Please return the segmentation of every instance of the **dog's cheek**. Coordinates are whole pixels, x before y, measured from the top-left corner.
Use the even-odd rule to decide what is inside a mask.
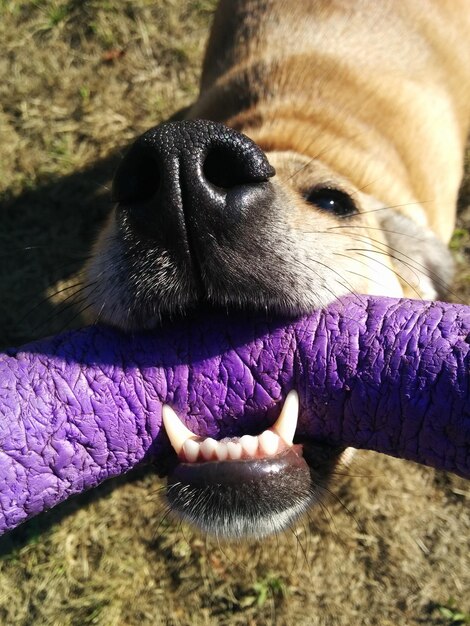
[[[371,196],[363,195],[362,199],[367,210],[366,214],[373,226],[368,232],[376,251],[375,257],[386,257],[399,283],[401,293],[394,292],[389,295],[402,295],[406,297],[428,299],[444,298],[448,295],[454,272],[454,262],[447,246],[422,220],[423,211],[420,205],[416,205],[416,220],[410,218],[408,206],[406,214],[402,213],[400,208],[388,208]]]
[[[375,199],[356,191],[353,195],[358,207],[358,214],[350,217],[336,217],[333,225],[328,228],[327,232],[334,250],[333,255],[338,261],[337,269],[342,271],[345,280],[351,292],[380,296],[403,297],[403,284],[394,262],[395,252],[389,244],[385,231],[379,219],[384,209]]]
[[[406,281],[404,291],[406,296],[413,298],[419,297],[430,300],[448,297],[450,288],[454,273],[454,262],[448,247],[428,228],[423,227],[415,223],[407,217],[392,211],[385,215],[382,224],[384,229],[387,233],[387,239],[390,247],[397,251],[394,256],[394,261],[398,272]]]
[[[300,271],[305,275],[308,283],[305,287],[310,298],[310,303],[316,305],[317,301],[322,305],[347,293],[401,296],[402,292],[399,282],[387,256],[382,255],[374,255],[375,247],[368,238],[367,224],[361,215],[345,218],[341,218],[312,206],[301,199],[291,203],[291,209],[287,217],[288,228],[294,235],[295,244],[294,248]],[[314,291],[318,297],[316,301]]]
[[[350,187],[347,182],[321,163],[312,161],[292,152],[271,152],[267,156],[278,172],[277,183],[287,201],[279,206],[279,213],[286,222],[286,230],[293,233],[294,244],[291,248],[297,256],[297,265],[308,281],[305,290],[305,296],[311,306],[326,303],[348,292],[401,296],[402,290],[388,255],[376,250],[374,239],[383,239],[379,226],[374,216],[374,208],[367,205],[367,196]],[[317,185],[346,190],[358,205],[359,214],[343,217],[318,208],[303,199],[304,191]]]

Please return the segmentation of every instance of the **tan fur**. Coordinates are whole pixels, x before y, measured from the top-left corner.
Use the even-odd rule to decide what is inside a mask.
[[[470,116],[470,6],[467,0],[382,0],[378,3],[367,0],[245,0],[238,2],[223,0],[219,6],[207,51],[199,101],[191,111],[191,116],[221,120],[247,134],[266,150],[289,150],[320,160],[338,174],[387,205],[400,206],[398,210],[424,226],[428,225],[442,241],[448,242],[453,228],[456,200],[463,169],[463,152]],[[248,107],[242,100],[245,91],[251,92]]]

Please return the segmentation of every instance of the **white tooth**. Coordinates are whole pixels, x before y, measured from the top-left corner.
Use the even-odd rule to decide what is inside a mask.
[[[278,451],[280,440],[279,436],[275,433],[269,430],[262,432],[258,437],[260,449],[268,456],[273,455]]]
[[[187,439],[193,439],[197,436],[193,433],[183,424],[174,411],[169,405],[163,405],[162,410],[162,417],[164,426],[173,448],[179,456],[180,455],[184,444]]]
[[[277,433],[286,444],[292,445],[297,425],[299,409],[299,399],[297,391],[293,390],[288,393],[281,412],[275,424],[272,426],[271,430]]]
[[[213,458],[218,446],[218,442],[212,438],[207,438],[200,444],[200,448],[201,454],[204,459],[208,461]]]
[[[258,438],[253,436],[247,435],[243,435],[240,439],[240,443],[242,447],[243,451],[249,457],[254,457],[258,448]]]
[[[227,444],[224,442],[217,442],[216,455],[216,456],[219,461],[225,461],[228,457],[228,453]]]
[[[190,463],[195,462],[199,455],[200,448],[200,444],[192,439],[187,439],[183,445],[183,453],[186,459]]]
[[[229,441],[226,445],[228,453],[228,457],[232,460],[237,460],[241,458],[242,454],[242,447],[240,443],[238,442]]]

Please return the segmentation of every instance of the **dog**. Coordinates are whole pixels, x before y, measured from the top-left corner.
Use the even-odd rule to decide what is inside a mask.
[[[325,305],[348,292],[433,299],[443,295],[452,277],[452,260],[447,246],[453,230],[470,114],[470,12],[467,0],[237,0],[220,0],[204,59],[199,99],[175,119],[138,137],[116,172],[113,188],[116,205],[98,238],[86,270],[86,293],[93,317],[125,329],[152,329],[164,318],[221,308],[235,315],[253,311],[298,315]],[[171,477],[168,495],[171,507],[195,525],[220,537],[262,536],[285,529],[315,501],[337,467],[350,459],[349,450],[332,450],[293,443],[297,407],[294,393],[274,426],[244,447],[237,438],[208,443],[187,431],[169,406],[164,408],[165,428],[185,470]],[[258,486],[275,465],[278,478],[266,489]],[[247,489],[247,466],[255,487]]]

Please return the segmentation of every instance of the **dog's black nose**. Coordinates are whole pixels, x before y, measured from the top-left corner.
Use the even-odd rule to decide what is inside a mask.
[[[113,195],[126,217],[126,221],[140,236],[149,237],[168,248],[174,249],[182,244],[191,254],[203,250],[208,238],[236,236],[237,227],[247,220],[252,209],[267,203],[271,185],[267,181],[275,172],[261,149],[249,138],[221,124],[202,120],[164,123],[144,133],[132,146],[117,170],[113,185]]]

